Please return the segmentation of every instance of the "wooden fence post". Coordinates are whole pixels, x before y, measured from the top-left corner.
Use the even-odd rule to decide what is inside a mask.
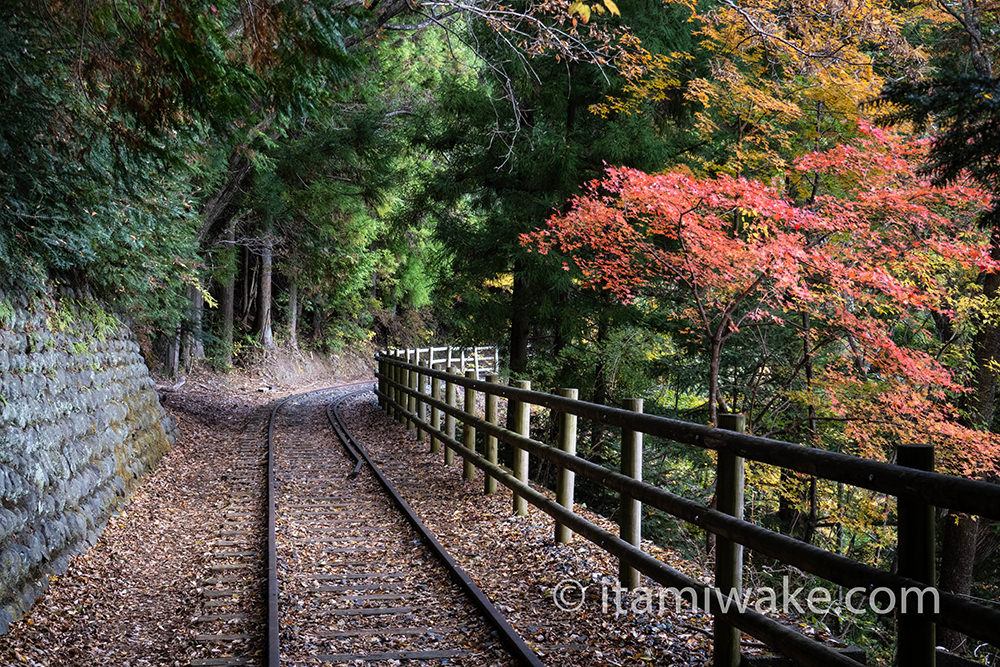
[[[416,430],[415,437],[420,440],[420,426],[416,420],[417,410],[417,399],[415,395],[409,394],[406,399],[407,410],[415,417],[409,420],[410,427]],[[408,370],[408,388],[412,391],[416,391],[418,387],[418,373],[414,370]]]
[[[478,380],[481,378],[479,376],[480,372],[480,359],[479,355],[480,347],[474,347],[474,363],[475,379]]]
[[[493,352],[494,352],[493,359],[493,369],[494,373],[499,373],[499,348],[495,344]]]
[[[390,383],[389,392],[394,404],[391,408],[390,412],[392,417],[398,422],[400,418],[399,408],[395,405],[399,403],[399,392],[398,385],[400,370],[396,363],[397,359],[394,355],[390,360],[390,371],[389,369]]]
[[[445,370],[450,369],[453,365],[453,349],[451,345],[447,345],[447,358],[445,366]]]
[[[512,430],[519,434],[528,437],[530,430],[530,412],[531,404],[523,401],[509,401],[508,409],[512,411]],[[519,447],[513,446],[513,472],[516,479],[528,485],[529,457],[527,451]],[[517,515],[527,515],[527,501],[515,491],[513,495],[513,512]],[[516,381],[515,386],[521,389],[531,390],[531,382],[526,380]]]
[[[575,456],[577,439],[577,415],[566,412],[562,412],[559,417],[559,447],[563,452]],[[566,509],[573,511],[574,499],[575,472],[559,467],[557,474],[557,502]],[[572,531],[566,526],[556,521],[554,541],[558,544],[568,544],[572,537]],[[559,395],[574,400],[578,399],[579,393],[577,388],[565,388],[560,390]]]
[[[451,408],[457,408],[457,404],[456,385],[450,380],[446,382],[445,397],[445,401]],[[456,432],[456,421],[454,416],[450,414],[445,414],[445,427],[444,431],[449,438],[454,439]],[[444,459],[445,465],[453,465],[455,458],[455,454],[453,449],[446,444],[444,452]],[[451,375],[457,374],[457,369],[450,365],[446,371]]]
[[[473,417],[476,415],[476,391],[470,387],[466,387],[464,394],[464,409],[467,414]],[[463,428],[463,443],[465,447],[475,452],[476,450],[476,431],[474,427],[469,424],[465,424]],[[474,480],[475,470],[475,465],[469,460],[465,460],[463,470],[463,478],[467,480]],[[465,372],[466,378],[473,379],[478,379],[476,370],[469,370]]]
[[[400,402],[406,410],[410,410],[410,397],[406,395],[406,392],[400,389],[399,395],[400,399]],[[400,380],[404,388],[410,386],[410,373],[409,369],[404,368]],[[406,363],[411,363],[413,355],[413,350],[407,349],[405,357]],[[408,416],[404,421],[407,430],[413,428],[413,423]]]
[[[385,410],[386,404],[383,394],[385,393],[386,387],[385,373],[386,369],[386,365],[383,353],[379,353],[376,358],[378,371],[378,383],[377,381],[378,397],[377,401],[380,409]]]
[[[621,434],[621,473],[634,479],[642,481],[643,433],[623,428]],[[619,517],[620,537],[633,546],[641,547],[641,502],[622,493],[620,504],[620,513]],[[639,586],[640,578],[639,570],[620,562],[619,567],[619,584],[628,589],[634,589]],[[643,400],[633,398],[625,401],[624,408],[639,413],[643,412]]]
[[[744,458],[719,450],[717,464],[716,493],[717,509],[738,519],[743,519],[744,493]],[[715,557],[715,585],[723,594],[738,597],[742,595],[743,566],[743,546],[721,537],[716,538]],[[741,661],[740,644],[740,631],[718,615],[713,620],[714,644],[714,667],[738,667]],[[719,428],[744,433],[746,424],[745,414],[718,414]]]
[[[394,401],[398,406],[402,406],[402,395],[400,387],[403,371],[398,365],[399,360],[400,360],[398,355],[396,358],[397,365],[394,366]],[[395,413],[396,422],[402,421],[402,414],[401,409],[397,406]]]
[[[464,374],[466,369],[466,348],[463,346],[460,350],[460,361],[459,372]]]
[[[443,397],[443,382],[440,378],[434,377],[431,380],[431,392],[434,399],[440,401]],[[441,422],[441,410],[434,404],[431,410],[431,427],[436,430],[440,430]],[[438,453],[441,448],[441,441],[432,433],[430,441],[430,453]]]
[[[418,381],[417,390],[421,397],[428,395],[427,385],[428,377],[426,373],[420,372],[418,375]],[[428,406],[425,400],[418,399],[418,416],[420,421],[424,423],[428,423]],[[424,440],[429,434],[426,429],[418,426],[418,440]],[[428,362],[420,362],[421,369],[426,369],[428,366]]]
[[[426,425],[428,415],[427,402],[423,400],[423,396],[427,396],[427,374],[423,370],[430,367],[431,351],[430,345],[427,348],[427,359],[423,361],[418,360],[417,363],[420,367],[420,373],[417,374],[417,393],[421,395],[417,399],[417,415]],[[428,437],[427,429],[425,428],[420,430],[420,441]]]
[[[932,586],[935,582],[935,534],[934,507],[920,501],[901,497],[897,499],[897,515],[898,521],[897,546],[898,574]],[[895,664],[910,667],[933,667],[936,663],[936,628],[934,621],[914,615],[908,604],[916,603],[922,605],[930,601],[923,596],[909,595],[901,591],[896,601],[897,635],[897,651]],[[897,464],[925,471],[934,471],[934,448],[930,445],[900,445],[897,449]],[[910,613],[902,613],[901,605],[905,602]]]
[[[485,407],[484,420],[493,425],[499,425],[498,416],[498,398],[496,394],[487,392],[484,397]],[[488,434],[485,439],[484,446],[484,456],[490,463],[497,464],[498,460],[498,441],[496,437]],[[494,494],[497,489],[497,480],[486,473],[484,480],[484,494]],[[494,373],[487,375],[486,381],[491,384],[499,384],[499,376]]]

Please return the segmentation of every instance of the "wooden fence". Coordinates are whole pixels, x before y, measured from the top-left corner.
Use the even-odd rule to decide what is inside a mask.
[[[485,473],[484,492],[495,492],[497,481],[513,490],[515,512],[523,513],[528,502],[555,519],[555,541],[566,542],[573,531],[619,558],[621,585],[637,587],[640,572],[662,586],[695,591],[705,610],[714,616],[714,665],[734,667],[740,664],[740,630],[801,665],[858,665],[854,658],[808,637],[751,608],[741,609],[743,548],[750,549],[847,588],[863,588],[869,595],[888,590],[898,601],[917,596],[938,601],[930,607],[897,611],[897,665],[920,667],[936,665],[935,625],[948,627],[1000,647],[1000,610],[935,589],[934,506],[1000,520],[1000,485],[933,473],[933,448],[919,445],[899,446],[895,465],[745,434],[741,415],[720,415],[720,429],[642,413],[642,401],[631,401],[624,409],[577,400],[573,388],[554,394],[531,390],[529,381],[505,386],[494,372],[482,380],[477,370],[434,369],[415,352],[398,350],[377,354],[379,405],[431,443],[432,452],[444,447],[448,463],[457,454],[464,459],[463,475],[471,480],[477,467]],[[744,461],[748,459],[882,493],[897,498],[898,572],[884,571],[743,520]],[[718,452],[716,509],[691,501],[640,480],[643,433]],[[705,586],[640,549],[642,505],[660,510],[716,535],[715,586]],[[616,536],[573,512],[573,489],[575,474],[621,496],[620,532]],[[622,430],[621,472],[612,470],[575,456],[577,417]],[[528,456],[552,463],[558,471],[556,501],[532,487],[528,479]],[[560,430],[556,446],[530,438],[529,417],[532,406],[549,409]],[[513,450],[512,470],[498,464],[497,441],[506,442]],[[510,430],[499,425],[498,399],[506,399]],[[477,414],[476,392],[484,393],[484,415]],[[476,432],[482,433],[483,451],[477,448]],[[461,409],[457,397],[458,388],[465,390]],[[456,424],[463,424],[461,441],[456,438]]]

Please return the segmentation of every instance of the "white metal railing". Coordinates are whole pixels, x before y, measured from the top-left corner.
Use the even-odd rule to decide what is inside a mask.
[[[426,364],[432,369],[446,371],[450,368],[456,368],[460,374],[470,371],[475,371],[477,379],[485,379],[488,374],[499,373],[499,351],[497,346],[484,346],[458,347],[448,346],[413,348],[398,348],[384,351],[388,354],[402,358],[409,362],[419,365]]]

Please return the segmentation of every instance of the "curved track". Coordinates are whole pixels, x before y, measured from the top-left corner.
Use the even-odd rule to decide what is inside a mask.
[[[431,535],[351,433],[339,409],[369,389],[356,389],[357,383],[294,395],[274,406],[268,426],[268,666],[333,663],[363,664],[405,660],[436,664],[491,665],[538,665],[542,664],[480,590]],[[340,441],[339,447],[332,440],[329,426]],[[332,394],[324,407],[320,394]]]

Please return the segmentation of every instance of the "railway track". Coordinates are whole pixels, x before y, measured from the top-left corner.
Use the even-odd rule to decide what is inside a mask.
[[[421,524],[340,419],[337,408],[343,402],[356,399],[369,388],[347,385],[292,396],[274,406],[268,426],[268,629],[265,665],[279,665],[413,663],[471,665],[541,665],[539,661],[484,595]]]

